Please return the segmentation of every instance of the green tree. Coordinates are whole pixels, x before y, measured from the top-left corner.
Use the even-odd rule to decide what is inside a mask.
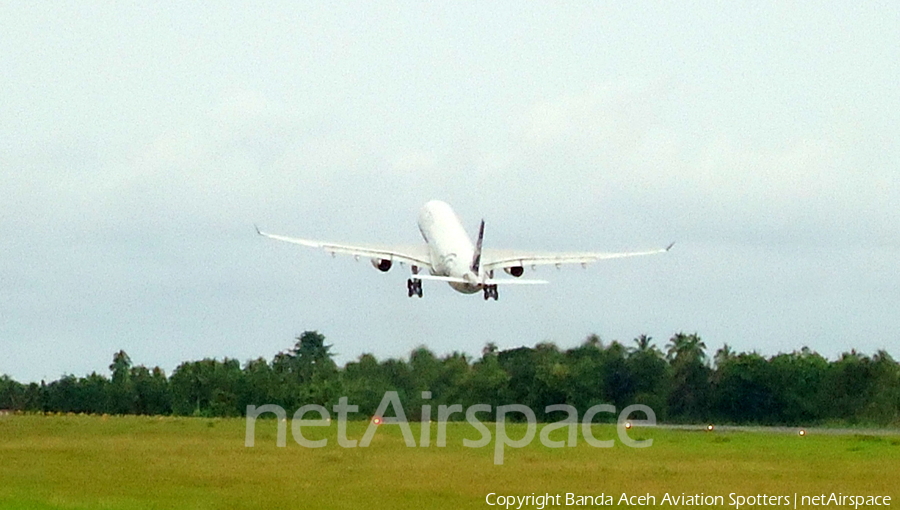
[[[211,359],[183,363],[176,368],[169,380],[172,399],[172,410],[174,414],[204,416],[239,416],[246,411],[239,407],[239,396],[242,383],[242,374],[238,360],[226,358],[222,361]]]
[[[44,394],[45,384],[43,380],[40,385],[33,382],[24,387],[24,390],[22,394],[22,400],[21,409],[25,411],[45,411],[49,410],[45,402]]]
[[[731,347],[726,343],[723,347],[717,350],[713,358],[715,367],[718,367],[727,362],[733,359],[736,355]]]
[[[605,350],[603,358],[603,393],[605,400],[621,409],[632,403],[636,387],[636,381],[630,365],[626,360],[627,349],[619,341],[613,341]]]
[[[438,382],[441,377],[442,368],[441,363],[437,356],[424,346],[420,346],[412,351],[409,358],[409,366],[412,384],[415,391],[434,391]]]
[[[566,351],[565,357],[568,367],[569,379],[566,386],[565,402],[575,407],[582,413],[592,406],[603,403],[611,403],[607,396],[607,391],[605,387],[606,361],[607,353],[603,346],[601,339],[596,335],[589,335],[580,346]]]
[[[772,387],[773,375],[768,360],[756,353],[745,353],[736,356],[722,357],[716,371],[714,378],[715,382],[712,398],[713,406],[720,419],[735,423],[750,423],[771,425],[779,422],[781,415],[781,406]]]
[[[268,404],[276,404],[288,409],[289,401],[288,392],[283,391],[280,379],[272,367],[263,357],[248,361],[243,368],[242,385],[239,397],[239,408],[245,410],[248,405],[260,406]]]
[[[387,360],[382,364],[371,354],[363,354],[358,361],[347,363],[342,375],[343,385],[347,393],[349,402],[359,406],[359,413],[363,416],[371,416],[376,410],[386,391],[397,391],[402,401],[406,401],[409,392],[408,377],[409,370],[405,362],[398,360]]]
[[[661,356],[662,354],[653,342],[652,337],[645,334],[642,334],[632,340],[635,346],[629,349],[629,354],[633,355],[640,354],[646,354],[654,356]]]
[[[10,378],[9,376],[4,375],[0,377],[0,409],[5,409],[22,410],[24,386]]]
[[[80,379],[80,394],[81,400],[80,411],[93,414],[107,414],[113,411],[111,403],[112,395],[111,383],[109,379],[93,371],[90,375]]]
[[[871,388],[870,368],[871,360],[866,356],[858,353],[855,349],[848,353],[843,353],[840,359],[832,363],[825,384],[831,396],[831,407],[835,417],[854,423],[858,422],[862,414],[863,409],[870,398]]]
[[[112,373],[112,383],[118,385],[124,385],[129,379],[132,362],[130,358],[124,350],[121,350],[114,354],[112,364],[108,367]]]
[[[687,421],[704,420],[710,415],[708,411],[710,391],[710,370],[706,363],[705,344],[697,334],[676,333],[670,340],[667,346],[667,357],[672,369],[672,386],[668,400],[669,415],[673,418]]]
[[[658,419],[667,419],[667,403],[669,391],[671,384],[671,376],[669,366],[666,362],[663,354],[652,341],[652,337],[641,335],[634,340],[635,346],[627,356],[626,363],[634,382],[634,395],[631,403],[648,405],[656,414]]]
[[[470,375],[463,384],[461,404],[465,408],[477,404],[486,404],[495,407],[503,404],[502,398],[508,391],[510,376],[499,363],[498,351],[493,344],[489,344],[483,351],[482,358],[472,365]],[[495,347],[492,349],[486,348],[490,346]]]
[[[876,352],[871,359],[870,374],[872,386],[870,390],[870,398],[863,412],[864,419],[881,424],[893,424],[900,423],[900,365],[883,349]]]
[[[78,390],[78,382],[76,377],[72,375],[64,375],[59,380],[49,383],[45,388],[45,404],[48,410],[54,412],[73,412],[77,410]]]
[[[132,390],[134,394],[134,410],[135,414],[152,415],[167,415],[171,413],[171,399],[168,386],[169,382],[162,369],[155,367],[151,370],[143,366],[131,367],[129,376]]]
[[[831,396],[826,390],[826,378],[830,370],[830,365],[827,359],[812,351],[806,346],[799,351],[776,355],[769,360],[771,370],[769,374],[771,387],[780,410],[779,422],[786,425],[800,425],[817,423],[828,418],[832,410],[830,406]]]
[[[831,364],[824,386],[830,397],[830,405],[834,417],[854,423],[862,421],[875,423],[886,424],[896,421],[900,418],[900,373],[896,362],[884,350],[878,351],[872,358],[852,350],[848,353],[844,353],[839,360]]]
[[[432,406],[432,419],[436,419],[436,408],[442,404],[447,405],[460,404],[469,398],[464,392],[471,370],[468,357],[461,353],[455,352],[440,359],[425,347],[420,347],[412,351],[409,362],[411,393],[408,397],[409,417],[414,420],[420,418],[421,406],[427,404]],[[427,391],[431,393],[431,398],[423,398],[422,394]]]
[[[316,331],[306,331],[296,338],[297,342],[291,351],[277,355],[272,363],[273,369],[281,378],[287,392],[286,398],[294,407],[306,404],[325,404],[339,397],[341,392],[338,370],[330,352],[331,345],[325,345],[325,336]]]
[[[131,369],[132,363],[130,358],[123,349],[114,354],[112,363],[109,367],[112,373],[112,384],[110,390],[110,412],[117,414],[136,414],[138,411],[136,407],[136,398],[131,380]]]
[[[565,402],[568,376],[568,367],[564,364],[565,357],[554,344],[545,342],[539,344],[533,348],[522,347],[500,352],[498,356],[499,364],[510,377],[505,390],[499,396],[502,403],[521,403],[533,409],[538,416],[542,416],[545,406]]]
[[[441,368],[440,375],[433,388],[434,398],[433,406],[443,404],[447,405],[462,404],[469,401],[470,397],[466,391],[473,374],[473,369],[469,356],[459,352],[454,352],[441,358]]]

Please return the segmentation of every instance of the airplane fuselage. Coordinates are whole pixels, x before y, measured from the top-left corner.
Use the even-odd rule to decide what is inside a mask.
[[[421,234],[429,249],[432,268],[431,274],[439,276],[446,276],[464,279],[472,283],[448,282],[453,289],[463,293],[469,294],[477,292],[483,289],[478,277],[471,268],[475,251],[475,247],[452,208],[445,202],[434,200],[425,204],[420,211],[418,217],[418,226]]]

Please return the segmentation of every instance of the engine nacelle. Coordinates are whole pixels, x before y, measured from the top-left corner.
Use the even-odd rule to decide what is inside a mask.
[[[504,271],[508,274],[518,278],[518,277],[522,276],[524,272],[524,268],[521,266],[514,266],[512,267],[508,267],[504,268]]]
[[[382,272],[386,272],[390,270],[392,266],[392,261],[388,259],[381,259],[375,258],[371,260],[372,265],[377,269]]]

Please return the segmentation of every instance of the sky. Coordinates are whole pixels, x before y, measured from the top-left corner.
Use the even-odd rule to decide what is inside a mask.
[[[269,2],[262,5],[228,2],[2,2],[0,10],[0,372],[23,382],[57,379],[64,374],[107,373],[114,352],[125,350],[136,364],[173,370],[180,362],[205,358],[270,359],[308,329],[324,333],[340,365],[371,352],[380,358],[402,357],[421,344],[440,355],[458,351],[477,356],[487,341],[504,349],[550,341],[569,349],[596,333],[606,342],[650,334],[661,348],[675,332],[699,333],[712,353],[723,345],[769,355],[809,347],[831,358],[853,348],[870,354],[881,348],[900,358],[900,120],[900,7],[890,2],[564,2],[395,2]],[[528,250],[613,251],[651,249],[677,243],[669,254],[525,273],[552,284],[502,288],[499,302],[457,293],[442,283],[425,282],[423,300],[406,297],[407,267],[381,274],[368,263],[257,237],[252,225],[285,235],[352,243],[410,244],[420,241],[415,221],[420,206],[432,198],[450,202],[471,234],[486,220],[485,246]]]

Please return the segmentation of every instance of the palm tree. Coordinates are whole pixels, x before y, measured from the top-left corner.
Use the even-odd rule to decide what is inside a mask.
[[[884,349],[879,349],[872,357],[872,361],[876,363],[878,362],[889,363],[895,363],[895,362],[888,352]]]
[[[714,357],[714,362],[717,367],[721,367],[723,364],[732,359],[736,356],[735,353],[726,342],[721,349],[717,350],[717,351]]]
[[[671,413],[679,418],[693,420],[706,418],[708,407],[708,397],[710,389],[710,370],[705,362],[706,357],[705,352],[706,345],[697,334],[688,335],[683,333],[678,333],[671,338],[667,347],[667,357],[673,370],[673,383],[672,392],[669,397],[669,404]]]
[[[658,356],[662,354],[652,341],[652,337],[645,334],[642,334],[634,339],[635,347],[630,348],[629,351],[632,355],[643,354],[652,354]]]
[[[680,360],[685,362],[694,361],[704,362],[706,358],[705,350],[706,346],[702,340],[696,333],[688,335],[684,333],[680,332],[671,338],[667,347],[667,357],[671,363]]]

